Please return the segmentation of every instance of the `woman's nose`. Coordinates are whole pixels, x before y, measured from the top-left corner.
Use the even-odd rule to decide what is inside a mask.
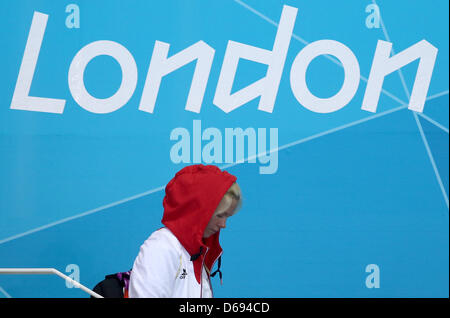
[[[226,228],[226,221],[227,220],[223,219],[221,221],[220,219],[219,226],[221,228]]]

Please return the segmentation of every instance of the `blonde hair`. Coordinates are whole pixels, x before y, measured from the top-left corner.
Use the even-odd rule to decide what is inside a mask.
[[[236,206],[232,213],[232,215],[233,215],[239,211],[242,205],[242,197],[241,190],[239,186],[235,181],[227,191],[220,202],[216,210],[216,213],[220,213],[227,210],[233,203],[234,200],[236,202]]]

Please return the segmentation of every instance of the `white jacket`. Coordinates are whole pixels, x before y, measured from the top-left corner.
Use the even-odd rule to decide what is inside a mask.
[[[168,228],[162,228],[152,233],[140,248],[140,251],[134,263],[130,278],[129,293],[130,298],[144,297],[147,298],[157,297],[162,298],[204,298],[213,297],[209,276],[206,272],[205,267],[202,265],[201,284],[197,282],[194,272],[193,263],[189,254]]]

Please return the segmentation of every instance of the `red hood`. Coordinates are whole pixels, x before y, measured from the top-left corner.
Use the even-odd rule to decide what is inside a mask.
[[[179,171],[167,185],[165,189],[165,196],[163,202],[164,212],[162,223],[176,236],[179,241],[192,257],[198,254],[197,258],[193,260],[196,279],[200,284],[200,278],[203,262],[209,271],[218,257],[222,254],[222,249],[219,243],[220,230],[206,239],[203,239],[203,234],[206,227],[216,208],[226,192],[236,180],[236,177],[212,165],[193,165],[186,167]]]

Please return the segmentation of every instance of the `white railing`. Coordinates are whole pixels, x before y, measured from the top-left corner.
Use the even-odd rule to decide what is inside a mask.
[[[0,274],[54,274],[73,284],[75,288],[79,288],[85,292],[96,298],[102,298],[104,297],[86,287],[69,277],[63,274],[54,268],[0,268]]]

